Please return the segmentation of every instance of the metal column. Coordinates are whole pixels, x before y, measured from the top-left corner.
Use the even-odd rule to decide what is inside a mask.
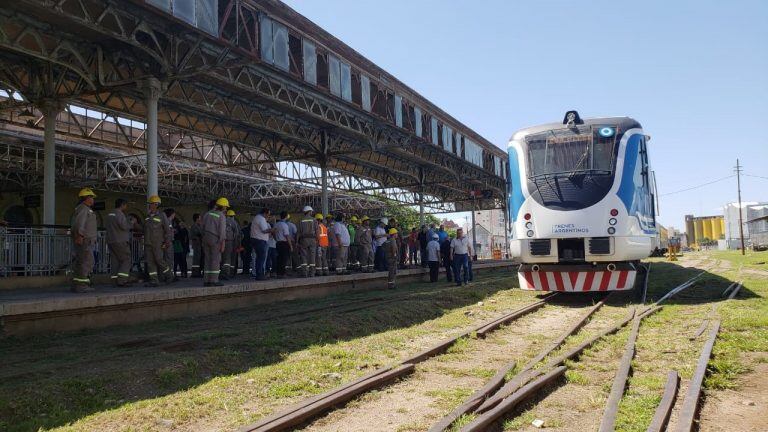
[[[324,218],[329,212],[328,184],[328,176],[327,172],[326,163],[322,162],[320,166],[321,170],[321,207]]]
[[[154,78],[150,78],[144,81],[143,90],[146,98],[147,116],[146,128],[147,140],[147,196],[158,195],[158,102],[161,92],[161,85],[160,81]]]
[[[43,224],[48,225],[55,225],[56,202],[55,197],[56,193],[55,186],[56,166],[55,168],[56,152],[55,145],[56,121],[60,108],[56,102],[50,101],[42,103],[40,108],[44,116],[44,162],[43,209]]]
[[[425,225],[424,202],[424,193],[423,195],[425,177],[423,168],[419,167],[419,184],[420,182],[419,189],[418,197],[419,207],[419,225],[421,226]]]
[[[506,205],[502,207],[504,223],[504,243],[505,241],[504,247],[505,259],[509,259],[510,255],[509,240],[509,223],[507,207]]]
[[[472,205],[471,219],[472,241],[472,249],[473,255],[470,259],[477,255],[477,251],[476,232],[475,216],[476,206],[475,198],[473,198]]]

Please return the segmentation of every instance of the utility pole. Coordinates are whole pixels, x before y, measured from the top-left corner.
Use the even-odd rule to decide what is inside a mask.
[[[737,164],[735,169],[737,177],[738,202],[739,218],[739,230],[741,245],[741,251],[742,255],[745,255],[745,243],[743,231],[742,208],[741,194],[740,185],[740,176],[742,171],[738,157],[737,160]]]

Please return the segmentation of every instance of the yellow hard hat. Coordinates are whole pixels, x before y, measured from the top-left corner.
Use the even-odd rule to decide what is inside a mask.
[[[327,213],[326,218],[332,219],[335,217],[331,214],[328,214]]]
[[[361,220],[363,222],[368,221],[369,219],[369,217],[367,216],[363,216]]]
[[[96,197],[96,195],[91,188],[84,188],[79,191],[78,197],[82,198],[87,197]]]
[[[226,214],[228,216],[235,216],[236,214],[234,210],[228,210]]]
[[[322,213],[317,213],[315,216],[316,221],[317,220],[321,220],[324,219],[324,218]]]
[[[391,228],[388,232],[389,235],[396,234],[398,233],[397,229],[393,228]]]
[[[358,216],[355,216],[353,215],[350,220],[352,221],[350,222],[357,222],[359,221],[357,217]]]
[[[149,197],[147,201],[149,203],[155,203],[160,204],[161,202],[161,198],[157,195],[153,195]]]
[[[230,207],[230,205],[228,199],[224,197],[221,197],[217,199],[215,204],[218,206],[225,207]]]

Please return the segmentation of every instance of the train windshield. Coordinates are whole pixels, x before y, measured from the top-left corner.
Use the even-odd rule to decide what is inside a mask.
[[[598,127],[587,127],[559,130],[551,130],[546,132],[528,136],[526,140],[528,151],[529,177],[584,174],[597,175],[610,175],[613,171],[615,156],[614,150],[616,135],[616,128],[612,126],[600,126]]]

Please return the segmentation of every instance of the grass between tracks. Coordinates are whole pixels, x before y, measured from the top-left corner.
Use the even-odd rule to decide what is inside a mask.
[[[0,430],[15,431],[59,430],[78,431],[232,430],[310,395],[319,393],[413,354],[467,328],[533,301],[533,294],[515,290],[517,278],[510,272],[482,273],[471,287],[457,288],[442,282],[437,284],[417,283],[403,286],[397,290],[349,294],[321,299],[295,301],[234,311],[213,316],[42,337],[0,340]],[[351,300],[370,301],[370,308],[346,312],[343,307],[324,312],[300,313],[320,306],[344,303]],[[438,395],[448,405],[463,397],[463,393]],[[477,370],[479,376],[492,375],[495,371]],[[453,356],[461,353],[461,343],[452,349]],[[394,298],[397,302],[378,303]]]
[[[637,353],[633,362],[633,375],[621,404],[617,425],[618,431],[645,431],[661,398],[668,370],[677,370],[683,380],[682,393],[694,371],[710,327],[701,336],[691,341],[703,321],[715,310],[715,315],[721,319],[721,327],[709,365],[709,374],[705,381],[705,392],[737,387],[737,375],[750,371],[754,361],[766,361],[768,357],[768,265],[768,252],[749,252],[745,257],[734,251],[718,251],[693,255],[710,260],[695,266],[701,269],[711,265],[711,269],[692,287],[680,294],[659,312],[643,321],[637,345]],[[678,283],[681,275],[678,269],[658,259],[652,266],[648,298],[657,299],[662,293]],[[723,291],[732,281],[743,280],[744,284],[737,298],[727,301],[721,297]],[[691,270],[688,274],[694,274],[701,270]]]
[[[686,257],[686,262],[694,265],[687,268],[659,259],[653,259],[648,291],[648,303],[654,301],[676,286],[704,270],[709,269],[694,285],[667,302],[662,310],[644,320],[636,346],[637,352],[632,365],[633,369],[625,395],[621,402],[616,431],[645,431],[661,399],[668,370],[678,370],[683,380],[682,395],[694,371],[707,331],[694,340],[690,340],[714,306],[723,323],[709,365],[710,372],[705,381],[705,392],[737,386],[738,376],[749,371],[756,361],[768,361],[768,265],[768,252],[749,253],[744,258],[737,252],[706,252]],[[524,403],[502,422],[504,431],[533,430],[531,423],[534,419],[544,419],[546,428],[557,430],[592,430],[599,423],[631,326],[626,326],[614,335],[600,341],[585,351],[579,360],[565,362],[569,369],[561,383],[553,386],[550,395],[543,399]],[[560,350],[553,353],[550,358],[594,335],[597,330],[626,317],[626,302],[633,300],[622,292],[597,313],[583,330],[568,339]],[[744,286],[735,300],[721,299],[723,290],[734,280],[744,280]],[[468,416],[459,421],[463,426],[474,417]]]

